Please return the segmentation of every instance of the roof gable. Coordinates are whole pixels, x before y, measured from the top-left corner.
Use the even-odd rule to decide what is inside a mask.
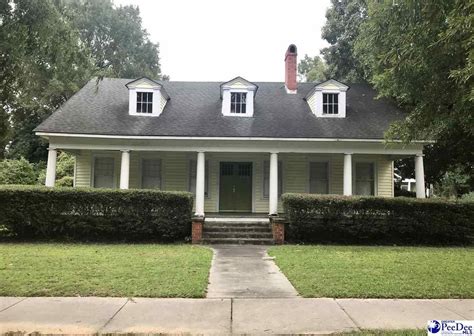
[[[316,85],[315,88],[315,90],[334,90],[347,91],[349,88],[350,87],[338,81],[333,79],[330,79],[326,81]]]

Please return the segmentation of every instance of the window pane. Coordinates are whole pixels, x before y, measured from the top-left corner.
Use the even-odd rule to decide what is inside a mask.
[[[323,94],[323,104],[324,104],[328,103],[327,98],[328,95],[327,94]]]
[[[328,166],[329,166],[328,162],[310,162],[310,193],[321,194],[329,194],[329,177],[328,179],[329,173]]]
[[[375,195],[375,175],[374,164],[370,162],[357,162],[355,168],[356,172],[355,173],[356,184],[355,193],[358,195]]]
[[[142,188],[149,189],[161,188],[161,159],[142,159]]]
[[[334,105],[334,114],[338,114],[338,105]]]
[[[102,157],[96,157],[94,163],[94,187],[101,188],[114,188],[114,158]]]
[[[334,94],[334,103],[336,103],[337,105],[338,101],[338,94]]]
[[[323,105],[323,113],[328,113],[328,105]]]

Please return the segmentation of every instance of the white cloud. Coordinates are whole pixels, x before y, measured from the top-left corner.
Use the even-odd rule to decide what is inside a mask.
[[[299,58],[305,54],[318,55],[321,48],[328,45],[321,37],[321,29],[324,24],[326,10],[329,6],[331,0],[296,0],[292,1],[270,0],[240,0],[235,2],[208,0],[191,1],[187,0],[157,1],[143,0],[113,0],[116,5],[139,5],[144,27],[149,33],[153,42],[159,42],[162,72],[171,76],[171,80],[198,81],[225,81],[239,75],[251,81],[284,81],[284,54],[289,44],[297,44]]]

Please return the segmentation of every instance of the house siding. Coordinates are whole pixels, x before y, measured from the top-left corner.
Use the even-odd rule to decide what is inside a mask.
[[[302,193],[309,193],[309,163],[315,161],[329,161],[330,179],[330,194],[343,194],[343,155],[337,154],[322,155],[304,154],[280,154],[279,159],[282,163],[282,174],[283,192]],[[209,193],[205,200],[205,212],[218,212],[219,194],[219,176],[220,162],[230,161],[253,162],[253,212],[268,213],[268,198],[263,197],[263,169],[264,161],[269,160],[269,154],[210,153],[206,153],[206,159],[209,169]],[[145,157],[161,158],[162,180],[162,190],[187,191],[189,184],[189,170],[190,160],[196,159],[196,153],[176,152],[132,152],[130,159],[130,188],[141,188],[141,160]],[[115,158],[115,173],[116,187],[119,183],[121,152],[100,152],[80,151],[76,156],[76,165],[75,186],[80,187],[87,187],[92,186],[93,167],[93,158],[97,155],[106,155]],[[360,160],[374,162],[376,169],[376,191],[378,196],[393,197],[393,161],[382,155],[368,155],[364,156],[354,155],[353,162]],[[281,202],[279,202],[279,211],[283,211]]]

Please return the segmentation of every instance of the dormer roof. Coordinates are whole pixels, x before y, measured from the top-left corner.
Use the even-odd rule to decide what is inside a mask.
[[[258,89],[258,85],[247,80],[242,77],[238,76],[229,81],[225,82],[220,85],[220,89],[221,99],[222,97],[222,93],[224,89],[246,89],[254,92],[254,97]]]
[[[166,91],[166,90],[161,82],[151,79],[147,77],[143,77],[136,79],[129,82],[124,85],[129,89],[159,89],[161,93],[166,100],[171,99]]]
[[[341,82],[334,79],[330,79],[315,85],[313,89],[305,96],[305,99],[309,99],[314,93],[316,91],[333,90],[337,90],[345,92],[351,87]]]

